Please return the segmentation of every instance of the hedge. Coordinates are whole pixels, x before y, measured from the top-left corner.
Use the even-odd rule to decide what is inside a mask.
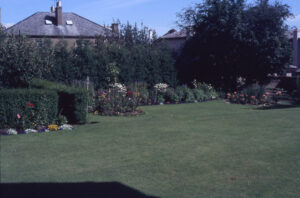
[[[58,110],[58,96],[56,92],[49,90],[25,89],[11,89],[9,90],[0,90],[0,128],[13,128],[22,129],[35,128],[40,126],[44,126],[55,122],[57,118]]]
[[[59,113],[67,117],[69,123],[74,124],[83,124],[87,122],[87,112],[88,96],[88,92],[82,89],[80,89],[64,85],[57,83],[44,80],[36,79],[34,79],[31,84],[31,87],[43,89],[47,89],[51,90],[56,91],[59,97],[58,109]]]

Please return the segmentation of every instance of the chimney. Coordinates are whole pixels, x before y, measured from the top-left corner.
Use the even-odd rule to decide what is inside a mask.
[[[154,33],[152,29],[150,29],[149,32],[149,39],[150,45],[152,43],[153,39],[153,37]]]
[[[62,25],[62,8],[61,1],[59,1],[57,2],[56,13],[56,24],[57,26]]]
[[[51,13],[55,13],[55,7],[53,6],[51,6]]]
[[[113,23],[111,26],[112,31],[115,33],[119,33],[119,27],[117,26],[120,26],[116,23]]]

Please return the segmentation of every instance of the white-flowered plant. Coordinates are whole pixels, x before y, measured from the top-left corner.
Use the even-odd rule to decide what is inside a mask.
[[[16,130],[12,129],[8,129],[7,134],[12,135],[17,135],[18,134]]]
[[[26,134],[31,133],[38,133],[38,131],[33,129],[26,129],[25,132]]]
[[[110,87],[114,89],[116,89],[120,92],[122,93],[126,93],[127,91],[127,90],[126,86],[120,83],[113,83],[115,84],[110,84]]]
[[[154,88],[158,91],[162,92],[166,92],[167,88],[169,87],[168,84],[164,83],[159,83],[155,85],[154,84]]]
[[[61,126],[60,125],[59,130],[72,130],[73,128],[73,126],[71,125],[65,124]]]

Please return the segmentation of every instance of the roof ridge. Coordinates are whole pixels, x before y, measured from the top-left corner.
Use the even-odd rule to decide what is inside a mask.
[[[90,22],[98,26],[107,30],[109,30],[109,29],[99,24],[88,19],[73,12],[68,12],[75,15],[76,15],[81,18]]]

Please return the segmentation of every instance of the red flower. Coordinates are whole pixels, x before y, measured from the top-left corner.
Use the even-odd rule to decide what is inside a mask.
[[[33,108],[34,106],[32,103],[28,102],[27,101],[27,106]]]
[[[17,118],[20,119],[21,118],[20,114],[17,114]]]
[[[128,95],[129,97],[133,95],[134,93],[132,91],[128,91],[127,93],[127,97]]]

